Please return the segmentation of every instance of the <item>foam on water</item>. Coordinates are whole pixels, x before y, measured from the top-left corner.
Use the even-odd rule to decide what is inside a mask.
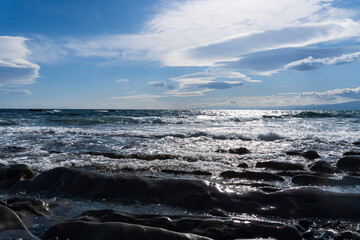
[[[212,176],[207,178],[217,180],[220,173],[226,170],[236,170],[239,163],[246,162],[252,171],[257,161],[275,160],[301,163],[305,166],[309,164],[303,157],[287,156],[285,151],[315,149],[324,160],[335,163],[345,151],[360,149],[351,143],[360,140],[359,112],[355,111],[349,112],[263,111],[181,110],[177,111],[153,110],[48,110],[41,112],[30,112],[26,110],[0,110],[0,163],[5,164],[23,163],[41,171],[59,166],[92,167],[109,171],[119,171],[123,168],[161,176],[167,176],[160,170],[205,171],[211,172]],[[86,154],[90,152],[116,153],[125,155],[138,154],[144,156],[152,156],[158,154],[169,154],[177,157],[170,159],[161,159],[149,161],[135,158],[112,159],[101,155],[95,156]],[[218,149],[246,147],[252,154],[240,155],[228,153],[217,153]]]

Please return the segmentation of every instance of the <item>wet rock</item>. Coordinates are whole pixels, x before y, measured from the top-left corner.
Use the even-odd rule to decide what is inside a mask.
[[[225,216],[221,219],[202,215],[149,215],[141,215],[122,213],[111,210],[102,210],[98,211],[89,211],[85,212],[80,216],[86,217],[92,221],[94,220],[102,222],[122,222],[147,226],[158,227],[176,232],[189,233],[205,236],[213,239],[230,240],[238,238],[264,238],[287,239],[300,239],[300,236],[294,228],[283,224],[249,220],[249,221],[238,220],[234,221]],[[217,212],[222,210],[216,209]]]
[[[210,238],[208,238],[192,234],[187,234],[175,232],[159,228],[116,222],[102,223],[96,223],[80,221],[71,221],[57,224],[49,228],[43,236],[42,239],[66,239],[111,240],[116,240],[120,239],[125,240],[132,240],[136,239],[149,240],[166,240],[170,239],[177,240],[205,240]]]
[[[304,170],[303,166],[300,164],[291,163],[285,162],[268,161],[266,161],[268,162],[257,162],[256,165],[257,168],[266,168],[276,170]]]
[[[228,153],[229,151],[225,149],[220,148],[218,149],[214,152],[221,153]]]
[[[306,239],[313,239],[313,238],[315,234],[314,230],[310,230],[306,231],[303,235],[303,238]]]
[[[172,174],[189,174],[196,175],[211,176],[212,174],[212,173],[205,171],[198,170],[189,172],[188,171],[184,171],[168,169],[164,169],[160,171],[162,172]]]
[[[31,179],[35,176],[32,170],[27,166],[23,164],[15,164],[17,165],[4,166],[0,166],[0,187],[8,188],[14,184],[19,181]]]
[[[217,208],[212,208],[214,209],[209,210],[207,213],[213,216],[227,217],[229,214],[225,211],[221,209]]]
[[[124,154],[109,152],[87,152],[84,154],[87,154],[97,156],[103,156],[108,158],[117,159],[137,159],[150,161],[155,160],[164,160],[180,158],[180,156],[178,156],[167,154],[159,154],[151,155],[131,154]],[[186,157],[185,160],[188,160]]]
[[[266,193],[259,191],[248,192],[243,194],[238,194],[223,192],[215,186],[204,181],[183,179],[155,179],[123,174],[104,174],[77,169],[61,168],[57,168],[44,172],[32,180],[18,182],[7,191],[17,192],[21,191],[26,192],[48,194],[52,196],[65,195],[84,198],[110,201],[124,199],[148,202],[205,211],[215,208],[222,209],[229,212],[255,214],[262,216],[266,216],[290,218],[315,218],[360,220],[360,194],[354,193],[338,193],[309,187],[297,188],[271,193]],[[256,178],[261,179],[260,175],[256,174]],[[250,172],[250,176],[254,173]]]
[[[338,171],[337,170],[337,169],[329,164],[328,162],[324,161],[320,160],[322,161],[317,161],[313,163],[308,166],[309,167],[311,171],[322,173],[328,173],[332,174]]]
[[[248,164],[244,163],[240,163],[240,165],[239,163],[237,167],[242,168],[248,168]]]
[[[298,221],[298,224],[304,228],[305,229],[307,229],[311,226],[312,222],[308,221],[310,220],[304,219],[302,219]]]
[[[360,152],[356,151],[351,151],[343,153],[343,156],[347,156],[360,155]]]
[[[319,154],[315,151],[311,150],[307,151],[303,152],[305,151],[295,150],[297,151],[290,151],[286,152],[287,155],[294,156],[302,156],[310,160],[317,159],[315,158],[320,158]]]
[[[14,212],[8,208],[0,205],[0,238],[3,239],[17,239],[21,238],[30,240],[35,238],[27,229],[15,212]]]
[[[28,109],[29,112],[41,112],[44,110],[40,109]]]
[[[252,152],[246,148],[242,147],[239,148],[229,149],[229,153],[241,155],[246,154],[248,154]]]
[[[360,145],[360,141],[355,141],[357,142],[353,142],[353,145]]]
[[[19,216],[23,217],[30,214],[33,214],[41,216],[49,216],[50,214],[46,203],[36,198],[26,198],[14,197],[9,199],[1,201],[0,204],[5,206],[16,212]]]
[[[346,232],[342,232],[333,238],[335,239],[333,240],[360,240],[360,235],[356,233],[348,231],[344,231]]]
[[[220,174],[221,177],[228,178],[236,178],[252,180],[274,181],[284,181],[284,179],[276,174],[264,172],[253,172],[247,171],[241,172],[229,171],[225,171]]]
[[[351,186],[360,185],[360,178],[348,176],[345,176],[341,179],[336,179],[330,178],[311,175],[298,175],[293,177],[292,182],[293,183],[299,185],[309,185],[330,186]]]
[[[297,175],[305,174],[309,174],[309,172],[307,171],[283,171],[281,172],[277,172],[276,174],[280,176],[291,177],[293,177]]]
[[[44,172],[31,181],[19,182],[9,190],[11,191],[46,192],[56,195],[67,195],[86,198],[97,199],[117,199],[122,198],[148,202],[168,204],[178,206],[193,208],[202,208],[207,207],[214,195],[222,194],[214,187],[209,187],[205,182],[197,180],[179,179],[152,179],[133,175],[121,174],[104,174],[78,169],[73,169],[61,167]]]
[[[336,165],[338,169],[345,171],[351,171],[355,172],[360,170],[360,157],[350,156],[346,157],[344,157],[339,160],[338,161]]]

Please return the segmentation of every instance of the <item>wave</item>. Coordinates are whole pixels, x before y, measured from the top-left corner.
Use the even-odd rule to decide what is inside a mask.
[[[258,135],[258,139],[264,141],[272,141],[281,140],[285,138],[283,137],[278,134],[271,132],[270,133],[264,134],[260,134]]]
[[[0,119],[0,126],[6,126],[17,125],[19,124],[15,122],[15,121],[7,119]]]
[[[300,118],[359,118],[360,116],[360,112],[358,111],[304,111],[293,115],[293,117]]]

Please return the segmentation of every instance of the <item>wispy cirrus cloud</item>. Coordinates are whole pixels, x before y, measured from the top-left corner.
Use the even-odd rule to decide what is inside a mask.
[[[10,95],[32,95],[31,91],[23,89],[0,89],[0,91]]]
[[[332,5],[333,0],[295,0],[291,1],[277,0],[225,0],[221,1],[213,0],[204,0],[198,1],[188,0],[186,1],[172,1],[164,5],[158,13],[144,25],[143,30],[136,34],[120,34],[99,37],[84,41],[80,40],[71,41],[66,46],[80,56],[97,56],[107,58],[117,58],[158,61],[167,66],[214,66],[217,62],[233,60],[244,54],[279,48],[298,47],[354,37],[359,35],[359,23],[351,18],[357,13],[352,9],[343,9],[337,8]]]
[[[125,83],[129,82],[129,80],[124,78],[119,79],[115,80],[115,82],[121,83]]]
[[[26,43],[27,39],[22,37],[0,36],[0,86],[11,85],[15,85],[32,84],[37,77],[39,77],[39,72],[40,67],[38,65],[27,60],[28,55],[30,54],[30,50],[27,48]]]

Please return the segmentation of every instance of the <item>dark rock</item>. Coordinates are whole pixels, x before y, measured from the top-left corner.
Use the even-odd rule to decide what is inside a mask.
[[[227,217],[229,214],[225,211],[221,209],[217,208],[212,208],[214,209],[209,210],[207,213],[213,216]]]
[[[313,239],[315,233],[314,230],[309,230],[307,231],[303,234],[303,238],[306,239]]]
[[[19,181],[31,179],[35,176],[32,170],[27,166],[23,164],[15,164],[17,165],[4,166],[0,166],[0,187],[8,188]]]
[[[210,176],[213,174],[211,173],[206,171],[202,171],[198,170],[189,172],[188,171],[184,171],[168,169],[164,169],[160,171],[162,172],[172,174],[188,174],[197,175]]]
[[[355,172],[360,170],[360,157],[350,156],[352,157],[344,157],[339,160],[338,159],[337,165],[336,165],[338,169],[345,171],[353,171]]]
[[[40,109],[28,109],[28,111],[33,112],[41,112],[44,110]]]
[[[60,167],[44,172],[31,181],[20,182],[11,188],[12,191],[20,191],[51,192],[52,195],[67,195],[87,198],[100,199],[117,199],[122,198],[148,202],[160,203],[192,208],[205,208],[215,195],[222,194],[214,187],[209,189],[208,185],[204,181],[183,179],[152,179],[133,175],[119,174],[104,174],[78,169],[73,169]]]
[[[276,174],[280,176],[291,177],[293,177],[297,175],[304,174],[309,174],[309,172],[307,171],[283,171],[281,172],[277,172]]]
[[[360,141],[355,141],[357,142],[353,142],[353,145],[360,145]]]
[[[360,236],[359,234],[348,231],[347,231],[340,233],[341,234],[333,239],[340,240],[360,240]]]
[[[292,182],[293,183],[299,185],[309,185],[330,186],[351,186],[360,185],[360,178],[348,176],[345,176],[341,179],[336,179],[311,175],[298,175],[293,177]]]
[[[360,152],[356,151],[349,151],[351,152],[347,152],[343,153],[343,156],[347,156],[360,155]]]
[[[221,149],[218,149],[214,152],[221,153],[228,153],[229,151],[225,149],[219,148]]]
[[[271,193],[279,191],[281,191],[281,189],[272,187],[261,187],[259,188],[262,192],[263,191],[267,193]]]
[[[237,178],[253,180],[275,181],[283,181],[285,180],[281,177],[275,174],[266,172],[253,172],[247,171],[241,172],[229,171],[225,171],[220,174],[221,177],[228,178]]]
[[[59,151],[51,150],[49,151],[48,152],[48,153],[53,154],[60,154],[64,152]]]
[[[149,240],[166,240],[170,239],[177,240],[205,240],[210,238],[208,238],[192,234],[179,233],[159,228],[123,223],[117,223],[113,222],[107,223],[93,223],[81,221],[71,221],[57,224],[49,228],[43,236],[42,239],[66,239],[111,240],[116,240],[120,239],[125,240],[132,240],[136,239]]]
[[[111,210],[89,211],[85,212],[80,216],[86,217],[92,221],[94,220],[102,222],[122,222],[147,226],[158,227],[176,232],[191,233],[215,239],[227,240],[241,238],[265,238],[288,239],[300,239],[299,235],[295,229],[289,226],[277,223],[273,223],[249,220],[250,221],[238,220],[234,221],[230,218],[226,218],[226,214],[220,209],[216,209],[216,212],[221,211],[221,215],[224,215],[222,219],[201,215],[177,215],[173,216],[151,215],[141,215],[122,213]]]
[[[244,163],[240,163],[240,165],[239,163],[237,167],[242,168],[248,168],[248,164]]]
[[[300,164],[290,163],[284,162],[268,161],[266,162],[257,162],[256,165],[257,168],[266,168],[276,170],[304,170],[303,166]]]
[[[49,193],[53,196],[66,195],[99,200],[104,199],[108,201],[125,199],[169,205],[202,211],[207,211],[214,208],[222,209],[229,212],[255,214],[262,216],[266,216],[290,218],[320,218],[329,219],[360,220],[360,194],[354,193],[340,193],[322,190],[310,187],[290,189],[272,193],[266,193],[259,191],[249,192],[242,194],[229,193],[221,191],[215,186],[199,180],[175,179],[154,179],[129,175],[111,174],[104,174],[77,169],[61,168],[56,168],[44,172],[32,180],[18,182],[7,191],[16,192],[39,192],[43,194]],[[256,175],[257,179],[261,179],[261,175]]]
[[[30,233],[17,215],[17,214],[8,208],[0,205],[0,238],[3,239],[7,239],[22,238],[31,240],[36,238]]]
[[[319,154],[315,151],[311,150],[303,152],[305,151],[302,151],[297,150],[295,151],[290,151],[286,152],[287,155],[294,156],[302,156],[310,160],[317,159],[315,158],[320,158]]]
[[[131,154],[124,154],[109,152],[86,152],[86,154],[97,156],[103,156],[108,158],[117,159],[130,159],[132,158],[137,159],[150,161],[155,160],[164,160],[180,158],[181,157],[173,155],[167,154],[159,154],[151,155]]]
[[[19,215],[22,217],[27,216],[25,215],[33,214],[41,216],[47,216],[51,214],[48,210],[47,204],[44,202],[38,199],[34,198],[26,198],[14,197],[9,199],[1,201],[0,204],[1,204],[9,208],[14,211]]]
[[[332,174],[336,172],[337,172],[337,170],[336,168],[331,166],[328,162],[324,161],[320,160],[322,161],[317,161],[309,165],[310,170],[315,172],[324,173],[328,173]]]
[[[246,154],[248,154],[252,152],[246,148],[242,147],[238,148],[232,149],[229,149],[229,153],[241,155]]]
[[[311,226],[312,222],[308,221],[310,220],[304,219],[302,219],[298,221],[298,224],[304,228],[305,229],[307,229]]]

